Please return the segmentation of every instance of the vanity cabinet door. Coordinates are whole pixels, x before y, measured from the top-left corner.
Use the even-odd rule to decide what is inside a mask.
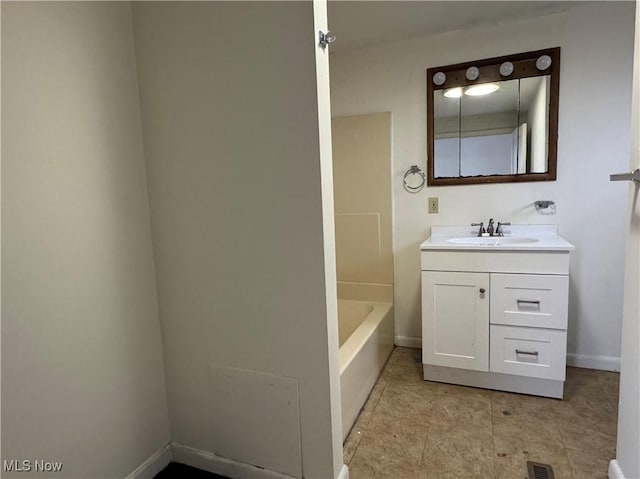
[[[489,353],[489,273],[442,272],[422,271],[422,315],[423,363],[433,365],[483,371],[488,371]]]

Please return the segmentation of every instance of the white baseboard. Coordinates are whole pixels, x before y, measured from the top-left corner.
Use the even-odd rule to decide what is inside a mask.
[[[175,443],[171,443],[171,449],[173,456],[173,461],[220,475],[227,476],[232,478],[249,477],[253,479],[291,479],[291,476],[257,467],[249,464],[243,463],[208,452]]]
[[[620,357],[583,355],[574,353],[567,353],[567,365],[575,367],[611,371],[620,372]]]
[[[422,339],[418,337],[414,337],[400,336],[396,335],[394,341],[395,345],[398,346],[412,348],[421,349],[422,345]]]
[[[130,474],[125,479],[152,479],[168,465],[172,460],[171,444],[167,444],[157,451]]]
[[[343,465],[337,479],[349,479],[349,471],[347,465],[343,464]]]
[[[247,477],[254,479],[292,479],[292,476],[287,475],[239,462],[207,452],[172,442],[162,447],[125,478],[128,479],[152,479],[172,462],[176,462],[217,474],[223,475],[234,478]],[[349,471],[347,466],[343,464],[337,479],[349,479]]]
[[[625,479],[623,472],[620,467],[616,459],[610,461],[608,471],[608,479]]]

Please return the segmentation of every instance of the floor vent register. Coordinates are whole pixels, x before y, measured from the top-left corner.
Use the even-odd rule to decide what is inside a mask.
[[[527,461],[528,479],[554,479],[554,475],[552,467],[550,465],[529,461]]]

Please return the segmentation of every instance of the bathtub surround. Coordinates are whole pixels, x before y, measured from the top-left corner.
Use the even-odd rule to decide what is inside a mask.
[[[338,290],[338,298],[392,302],[394,274],[393,269],[392,209],[391,196],[391,113],[377,113],[372,114],[332,118],[333,172],[335,207],[336,251]]]
[[[465,224],[494,218],[519,224],[558,224],[560,233],[577,247],[571,261],[571,272],[568,338],[568,363],[579,366],[617,370],[619,366],[623,287],[626,190],[608,181],[610,173],[628,170],[629,129],[634,2],[591,2],[570,8],[568,12],[526,20],[513,21],[358,49],[337,51],[331,56],[331,90],[334,115],[355,115],[384,111],[393,112],[392,179],[394,214],[396,344],[420,347],[420,301],[419,244],[427,238],[433,225]],[[558,153],[558,180],[554,182],[440,187],[425,187],[419,194],[408,194],[402,187],[402,175],[411,164],[426,165],[426,68],[436,66],[556,46],[562,47]],[[540,199],[555,200],[558,214],[550,217],[537,214],[532,203]],[[427,215],[428,197],[439,197],[440,214]],[[610,75],[598,75],[596,71],[616,72]]]

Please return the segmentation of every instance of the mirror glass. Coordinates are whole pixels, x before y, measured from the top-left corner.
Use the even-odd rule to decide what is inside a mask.
[[[495,64],[480,69],[490,81],[482,81],[482,74],[477,81],[469,81],[465,76],[465,69],[448,73],[444,85],[431,88],[430,123],[430,147],[429,184],[447,184],[546,180],[555,179],[555,141],[550,149],[550,137],[556,139],[557,131],[552,131],[552,126],[557,129],[557,97],[552,99],[552,68],[541,71],[534,65],[541,52],[533,52],[531,58],[519,63],[515,62],[515,71],[506,80],[497,70],[504,61],[505,57],[499,58]],[[429,69],[430,74],[440,69]],[[555,103],[555,112],[550,108]],[[559,62],[559,50],[556,57]]]

